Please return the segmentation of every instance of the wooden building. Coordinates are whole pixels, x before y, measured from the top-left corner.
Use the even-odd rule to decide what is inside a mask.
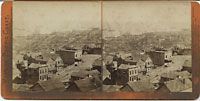
[[[75,63],[75,51],[71,50],[60,50],[55,52],[60,55],[60,57],[62,60],[64,64],[64,65],[69,66],[67,65],[71,65]]]
[[[115,81],[116,79],[116,84],[119,85],[123,85],[127,83],[128,82],[133,82],[138,80],[138,76],[139,68],[135,67],[137,66],[131,65],[121,64],[118,68],[116,72],[117,77],[116,75],[115,79],[116,77]]]

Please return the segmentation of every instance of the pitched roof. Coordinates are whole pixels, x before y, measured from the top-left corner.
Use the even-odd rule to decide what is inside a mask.
[[[51,80],[43,81],[38,81],[38,83],[45,91],[49,91],[61,88],[63,88],[63,90],[65,90],[65,86],[60,80],[56,79],[49,79]]]
[[[187,71],[182,71],[180,72],[175,72],[176,74],[182,77],[186,78],[190,77],[189,78],[193,75]]]
[[[104,62],[107,64],[111,64],[113,61],[113,56],[104,56]]]
[[[47,66],[43,64],[31,63],[29,66],[29,68],[35,68],[35,69],[40,67]]]
[[[93,63],[92,65],[94,66],[98,66],[101,67],[102,65],[102,61],[100,59],[96,59]]]
[[[94,75],[99,75],[101,73],[97,70],[93,70],[91,71],[85,70],[80,70],[82,71],[74,72],[73,72],[71,76],[77,77],[84,78],[88,77],[89,75],[96,76]]]
[[[103,85],[103,91],[109,92],[113,92],[120,91],[120,88],[123,86],[115,85]]]
[[[59,57],[59,54],[53,53],[42,53],[43,59],[44,61],[48,61],[49,59],[56,60],[57,57]]]
[[[134,68],[137,66],[128,65],[124,64],[122,64],[117,68],[121,69],[125,69]]]
[[[74,82],[80,90],[80,91],[85,92],[90,91],[99,87],[100,87],[101,83],[100,79],[98,78],[86,78],[84,79],[78,80]]]
[[[127,57],[123,60],[125,61],[128,62],[133,62],[137,63],[140,59],[138,58],[134,58],[130,56],[131,57]]]
[[[174,79],[178,77],[178,75],[172,72],[167,72],[169,73],[165,73],[161,74],[161,77],[172,79]]]
[[[191,76],[191,74],[187,71],[183,71],[179,72],[175,71],[171,71],[171,72],[161,74],[161,78],[162,77],[173,79],[178,78],[180,76],[186,78],[190,78]]]
[[[185,60],[183,66],[186,67],[192,67],[192,61],[190,60]]]
[[[135,92],[147,92],[154,91],[155,90],[153,84],[149,82],[151,81],[148,80],[140,80],[142,81],[132,82],[128,82],[129,87]]]
[[[73,72],[71,75],[71,77],[74,77],[85,78],[89,75],[85,73],[78,71],[80,72]]]
[[[149,56],[146,54],[132,54],[132,57],[137,59],[138,60],[146,61],[147,60]]]
[[[92,70],[90,71],[86,70],[81,71],[86,74],[93,75],[91,76],[98,75],[101,73],[97,70]]]
[[[179,79],[174,79],[176,80],[172,80],[165,82],[164,83],[168,89],[172,92],[179,92],[187,89],[192,87],[192,83],[191,80],[187,79],[186,78],[184,82],[186,83],[183,83],[183,80]]]

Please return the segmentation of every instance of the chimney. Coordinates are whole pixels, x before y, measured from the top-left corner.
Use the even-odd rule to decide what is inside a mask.
[[[117,65],[117,61],[113,61],[114,67],[119,67]]]
[[[29,69],[28,68],[28,60],[24,60],[24,64],[25,68]]]

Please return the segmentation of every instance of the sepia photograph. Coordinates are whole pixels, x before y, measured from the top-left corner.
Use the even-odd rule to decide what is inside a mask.
[[[102,92],[192,92],[192,45],[191,22],[191,5],[188,3],[171,3],[169,2],[164,4],[160,2],[155,3],[139,2],[53,2],[13,2],[13,36],[12,34],[13,41],[12,52],[13,56],[12,79],[12,91],[43,92]]]
[[[103,70],[103,91],[106,92],[192,92],[192,52],[191,27],[191,5],[187,3],[173,3],[167,2],[163,3],[159,2],[154,3],[140,2],[103,2]]]
[[[101,55],[102,51],[101,14],[101,10],[100,3],[96,2],[13,2],[13,66],[12,87],[13,91],[45,92],[53,91],[56,92],[96,92],[100,91],[102,87],[101,72]]]

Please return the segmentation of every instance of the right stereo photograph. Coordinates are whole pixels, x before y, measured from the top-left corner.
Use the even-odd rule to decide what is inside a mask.
[[[163,3],[131,2],[103,2],[102,14],[103,45],[103,67],[102,65],[103,75],[102,79],[103,81],[103,91],[106,92],[192,92],[192,72],[191,33],[191,4],[187,3],[172,3],[168,2],[163,5]]]

